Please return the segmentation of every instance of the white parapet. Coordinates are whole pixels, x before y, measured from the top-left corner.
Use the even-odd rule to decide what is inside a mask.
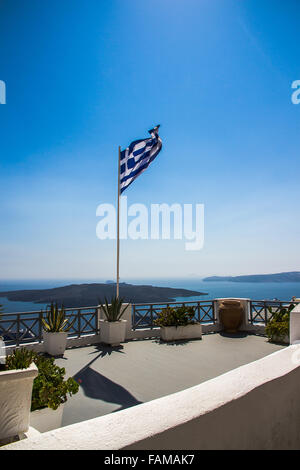
[[[300,343],[300,304],[299,304],[291,311],[290,316],[290,344],[295,344]]]
[[[1,449],[10,450],[54,449],[67,450],[135,450],[144,449],[159,450],[247,449],[300,449],[300,443],[300,345],[293,345],[201,384],[177,393],[114,413],[59,429],[6,446]]]

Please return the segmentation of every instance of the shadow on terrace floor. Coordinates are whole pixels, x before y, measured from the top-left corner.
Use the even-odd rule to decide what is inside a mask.
[[[133,395],[120,385],[112,381],[98,372],[89,367],[87,367],[77,373],[74,378],[80,385],[85,395],[90,398],[104,401],[105,402],[114,403],[120,405],[120,408],[114,411],[119,411],[136,405],[142,403],[136,399]]]
[[[172,346],[182,346],[186,345],[193,340],[184,340],[168,341],[164,341],[158,338],[152,341],[154,342],[154,343],[163,345]]]
[[[237,338],[244,338],[248,336],[249,335],[248,332],[244,332],[242,331],[235,333],[226,333],[225,331],[221,331],[219,332],[220,336],[230,338],[232,339]]]
[[[123,345],[117,346],[110,346],[103,343],[99,343],[94,345],[95,349],[91,354],[95,354],[100,353],[91,361],[93,362],[97,360],[99,358],[112,355],[113,353],[117,353],[124,354],[124,347]]]
[[[138,400],[129,392],[125,388],[91,368],[91,365],[100,358],[113,354],[115,352],[123,354],[123,346],[113,347],[98,344],[96,350],[93,354],[97,354],[88,364],[74,375],[74,379],[78,382],[84,393],[87,397],[110,403],[114,403],[120,405],[121,407],[114,411],[119,411],[136,405],[142,403],[142,402]]]

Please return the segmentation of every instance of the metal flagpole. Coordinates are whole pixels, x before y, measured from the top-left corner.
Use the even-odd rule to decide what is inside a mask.
[[[117,299],[119,296],[119,264],[120,244],[120,168],[121,152],[121,148],[119,145],[118,166],[118,187],[117,208],[117,262],[116,289],[116,293]]]

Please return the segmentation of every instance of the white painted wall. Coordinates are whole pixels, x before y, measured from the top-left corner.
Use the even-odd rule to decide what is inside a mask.
[[[297,342],[300,342],[300,304],[298,304],[292,311],[290,314],[290,344],[297,344]]]
[[[257,361],[241,367],[192,388],[143,404],[112,414],[59,429],[6,446],[7,450],[28,449],[64,449],[68,450],[93,449],[113,450],[122,449],[130,450],[143,449],[175,449],[296,449],[300,449],[300,345],[293,345]]]

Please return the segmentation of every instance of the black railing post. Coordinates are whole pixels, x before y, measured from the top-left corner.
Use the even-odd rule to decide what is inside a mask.
[[[78,330],[78,337],[82,336],[81,335],[81,311],[79,308],[77,314]]]
[[[40,344],[42,341],[42,329],[43,331],[42,324],[43,315],[42,310],[39,314],[39,325],[38,327],[39,329],[38,338]]]
[[[200,324],[201,318],[201,308],[199,300],[197,303],[197,309],[198,321]]]
[[[132,330],[135,330],[135,308],[136,308],[134,303],[132,306]]]
[[[19,346],[20,344],[20,314],[17,314],[17,324],[16,341],[16,346]]]
[[[153,304],[151,304],[150,307],[150,315],[151,327],[149,328],[153,329]]]
[[[267,304],[264,300],[264,307],[265,321],[265,325],[267,325],[268,319],[268,309]]]

